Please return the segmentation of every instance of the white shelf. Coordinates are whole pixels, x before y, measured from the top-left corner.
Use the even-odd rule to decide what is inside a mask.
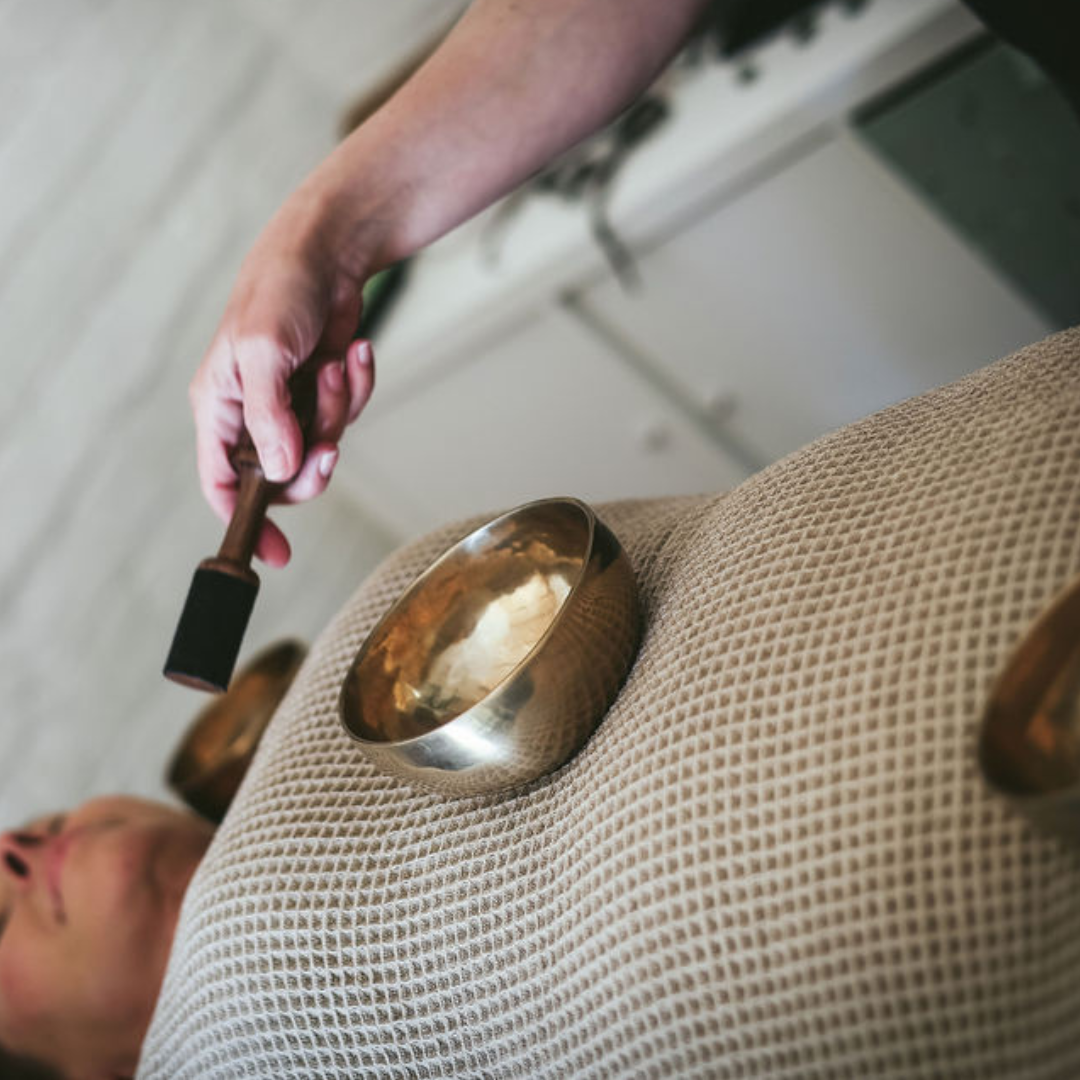
[[[650,241],[679,226],[703,207],[747,187],[801,153],[862,103],[979,32],[979,23],[953,0],[874,0],[853,16],[834,6],[824,9],[815,38],[802,46],[783,36],[761,47],[752,58],[759,77],[747,86],[740,82],[736,65],[717,62],[680,75],[671,117],[652,139],[638,148],[617,180],[610,215],[620,234],[636,243]],[[406,394],[434,368],[456,362],[515,323],[527,309],[603,275],[608,267],[589,231],[585,208],[538,195],[529,197],[503,234],[497,263],[484,256],[481,221],[443,239],[418,258],[407,291],[380,341],[380,394],[390,397]]]
[[[745,470],[680,415],[679,411],[566,311],[553,307],[519,324],[498,343],[473,354],[468,362],[453,366],[396,406],[378,402],[350,438],[349,459],[354,468],[335,482],[363,484],[358,493],[406,537],[470,514],[500,510],[536,498],[567,494],[595,502],[615,498],[713,491],[731,487],[744,478]]]
[[[455,517],[563,492],[592,500],[721,489],[826,431],[961,374],[1046,333],[1044,322],[879,162],[853,142],[846,126],[853,111],[982,31],[972,16],[953,0],[874,0],[854,14],[828,5],[807,43],[781,34],[749,57],[758,75],[746,84],[730,62],[674,69],[670,76],[671,117],[627,162],[611,198],[610,220],[639,258],[645,289],[631,296],[621,291],[590,232],[586,208],[532,192],[501,232],[498,261],[486,257],[484,220],[461,230],[423,253],[378,345],[379,388],[339,467],[339,482],[405,536]]]

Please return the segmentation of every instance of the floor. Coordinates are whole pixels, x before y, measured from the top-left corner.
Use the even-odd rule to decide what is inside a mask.
[[[223,308],[235,269],[263,222],[304,173],[333,145],[338,118],[353,96],[385,74],[447,17],[446,0],[384,5],[350,0],[204,1],[184,4],[130,0],[0,0],[0,351],[4,357],[0,412],[0,486],[4,493],[0,549],[0,823],[10,823],[113,790],[165,797],[164,770],[188,721],[206,700],[161,678],[161,667],[194,564],[216,549],[222,531],[198,494],[186,386]],[[393,547],[398,538],[358,504],[334,489],[318,503],[280,518],[294,541],[295,561],[286,572],[266,571],[244,656],[284,636],[309,641],[369,569]]]

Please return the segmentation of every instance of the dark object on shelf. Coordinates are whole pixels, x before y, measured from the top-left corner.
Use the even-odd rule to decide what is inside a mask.
[[[668,120],[670,110],[667,101],[656,92],[649,92],[636,101],[605,129],[558,158],[507,200],[497,212],[493,229],[489,230],[488,247],[492,247],[493,239],[515,210],[521,198],[534,192],[554,195],[567,201],[581,201],[588,210],[592,234],[623,287],[635,287],[638,281],[633,255],[612,227],[607,214],[607,203],[615,176],[633,151]]]
[[[363,290],[363,309],[357,333],[358,337],[372,340],[384,323],[396,301],[399,297],[408,277],[410,260],[403,260],[378,273],[368,281]]]
[[[952,227],[1020,290],[1054,324],[1063,328],[1080,321],[1080,124],[1063,94],[1029,58],[988,36],[962,48],[860,111],[855,121],[858,132]]]
[[[710,7],[705,22],[706,32],[712,35],[722,56],[731,57],[795,21],[800,36],[809,36],[813,25],[809,18],[813,13],[813,9],[823,7],[822,0],[717,0]]]
[[[1003,40],[1033,58],[1055,82],[1076,109],[1080,113],[1080,71],[1076,58],[1076,43],[1080,36],[1080,5],[1074,0],[966,0],[969,7]]]
[[[252,759],[264,731],[305,657],[306,649],[300,642],[288,640],[278,643],[259,654],[238,673],[227,693],[216,699],[198,714],[174,755],[167,772],[167,785],[193,810],[215,823],[220,823]]]
[[[531,184],[535,190],[556,194],[568,200],[585,199],[598,189],[606,188],[630,153],[656,131],[668,118],[670,110],[665,100],[650,92],[641,97],[623,113],[599,136],[562,156],[539,173]]]

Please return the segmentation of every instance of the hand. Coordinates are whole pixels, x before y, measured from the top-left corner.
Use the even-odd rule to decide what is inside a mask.
[[[267,479],[284,485],[274,502],[293,503],[311,499],[326,488],[338,458],[338,444],[347,425],[357,418],[370,396],[375,381],[371,343],[352,340],[360,318],[362,278],[341,271],[333,250],[333,229],[322,206],[302,187],[280,210],[246,257],[214,338],[192,382],[189,393],[196,426],[198,466],[202,491],[215,512],[227,522],[236,502],[237,477],[229,458],[245,425],[250,434]],[[299,425],[290,405],[288,379],[304,362],[317,366],[317,401],[306,449]],[[271,566],[283,566],[290,557],[289,544],[281,530],[268,518],[260,535],[255,554]]]
[[[362,285],[370,274],[411,255],[490,204],[623,109],[651,82],[692,30],[706,0],[474,0],[443,44],[391,99],[332,152],[278,212],[245,261],[220,326],[191,387],[202,489],[215,512],[227,519],[235,502],[236,478],[228,454],[246,423],[268,479],[287,483],[280,501],[300,501],[323,491],[335,463],[338,439],[367,402],[374,382],[370,348],[349,343],[359,321]],[[288,399],[287,379],[305,361],[319,366],[317,419],[306,454]],[[288,544],[277,527],[267,522],[255,552],[271,565],[283,565],[289,558]]]

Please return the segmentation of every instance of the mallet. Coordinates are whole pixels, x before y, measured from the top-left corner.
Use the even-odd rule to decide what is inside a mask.
[[[189,687],[216,692],[226,691],[258,591],[259,578],[250,565],[268,506],[281,486],[265,479],[254,445],[245,429],[231,459],[238,476],[238,500],[217,556],[203,560],[196,569],[164,669],[165,677]],[[307,433],[315,408],[315,367],[310,363],[298,370],[290,383],[293,407],[303,430]]]

